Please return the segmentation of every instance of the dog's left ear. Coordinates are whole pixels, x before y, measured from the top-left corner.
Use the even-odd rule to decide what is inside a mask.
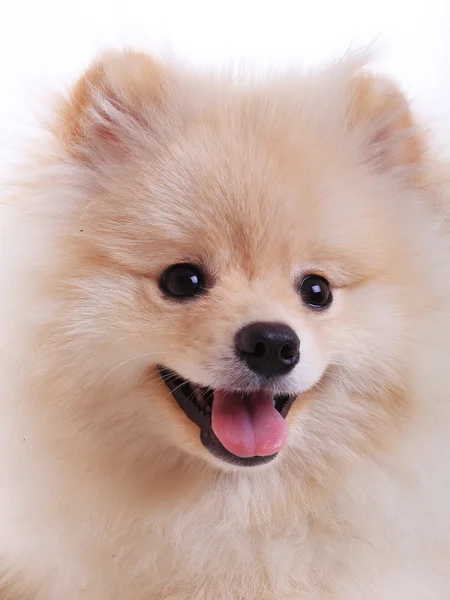
[[[363,159],[374,171],[379,172],[395,171],[412,183],[417,183],[421,177],[421,168],[425,152],[425,145],[423,137],[416,126],[408,102],[396,84],[390,80],[376,75],[360,73],[353,78],[350,84],[350,99],[347,124],[348,129],[354,132],[359,142],[359,152]]]
[[[123,159],[128,152],[138,147],[140,142],[145,143],[156,142],[168,112],[168,90],[171,78],[167,69],[155,59],[142,53],[131,51],[106,53],[93,63],[80,78],[68,95],[59,106],[56,123],[52,128],[54,134],[61,142],[67,153],[76,160],[92,166],[106,159]]]

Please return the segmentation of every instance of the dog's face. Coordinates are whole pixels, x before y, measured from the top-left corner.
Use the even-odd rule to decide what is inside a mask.
[[[219,465],[252,467],[270,461],[280,453],[314,451],[314,444],[347,443],[352,448],[384,434],[371,430],[373,420],[388,428],[405,408],[400,393],[403,374],[401,360],[405,321],[412,309],[411,282],[416,274],[410,260],[410,235],[398,231],[399,219],[404,215],[409,174],[397,189],[389,170],[409,166],[418,159],[419,141],[394,135],[409,125],[401,97],[364,77],[341,84],[334,116],[316,104],[326,104],[309,82],[287,94],[282,83],[249,90],[165,73],[161,67],[139,54],[106,59],[87,74],[65,106],[57,130],[77,169],[83,172],[84,201],[72,240],[76,258],[73,277],[76,299],[72,304],[69,330],[77,336],[77,353],[88,357],[89,377],[101,381],[127,377],[142,392],[142,420],[148,424],[149,444],[154,435],[170,449],[191,453]],[[357,124],[365,119],[372,124],[359,129]]]

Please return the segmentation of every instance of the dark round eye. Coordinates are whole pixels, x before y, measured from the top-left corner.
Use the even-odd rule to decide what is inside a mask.
[[[324,278],[318,275],[307,275],[302,279],[300,286],[300,294],[303,301],[306,304],[311,308],[316,309],[322,309],[327,307],[332,301],[332,295],[329,282]]]
[[[204,291],[204,275],[201,269],[194,265],[183,263],[170,266],[163,274],[160,281],[160,286],[164,293],[172,297],[181,299],[186,298],[191,298],[200,294]]]

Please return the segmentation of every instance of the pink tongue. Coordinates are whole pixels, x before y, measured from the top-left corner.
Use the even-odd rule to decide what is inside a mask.
[[[212,407],[212,428],[216,436],[227,450],[237,456],[244,458],[259,456],[267,456],[277,453],[287,441],[288,429],[287,423],[273,405],[271,393],[263,391],[246,394],[235,392],[230,393],[221,391],[215,391]]]

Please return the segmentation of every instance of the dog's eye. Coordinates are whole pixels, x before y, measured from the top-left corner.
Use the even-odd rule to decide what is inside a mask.
[[[302,279],[299,290],[302,300],[306,304],[311,308],[316,309],[323,309],[330,305],[332,301],[332,295],[329,282],[325,278],[318,275],[307,275]]]
[[[190,264],[183,263],[170,266],[163,274],[160,281],[160,286],[163,292],[172,297],[181,299],[186,298],[191,298],[200,294],[204,291],[204,274],[200,268]]]

